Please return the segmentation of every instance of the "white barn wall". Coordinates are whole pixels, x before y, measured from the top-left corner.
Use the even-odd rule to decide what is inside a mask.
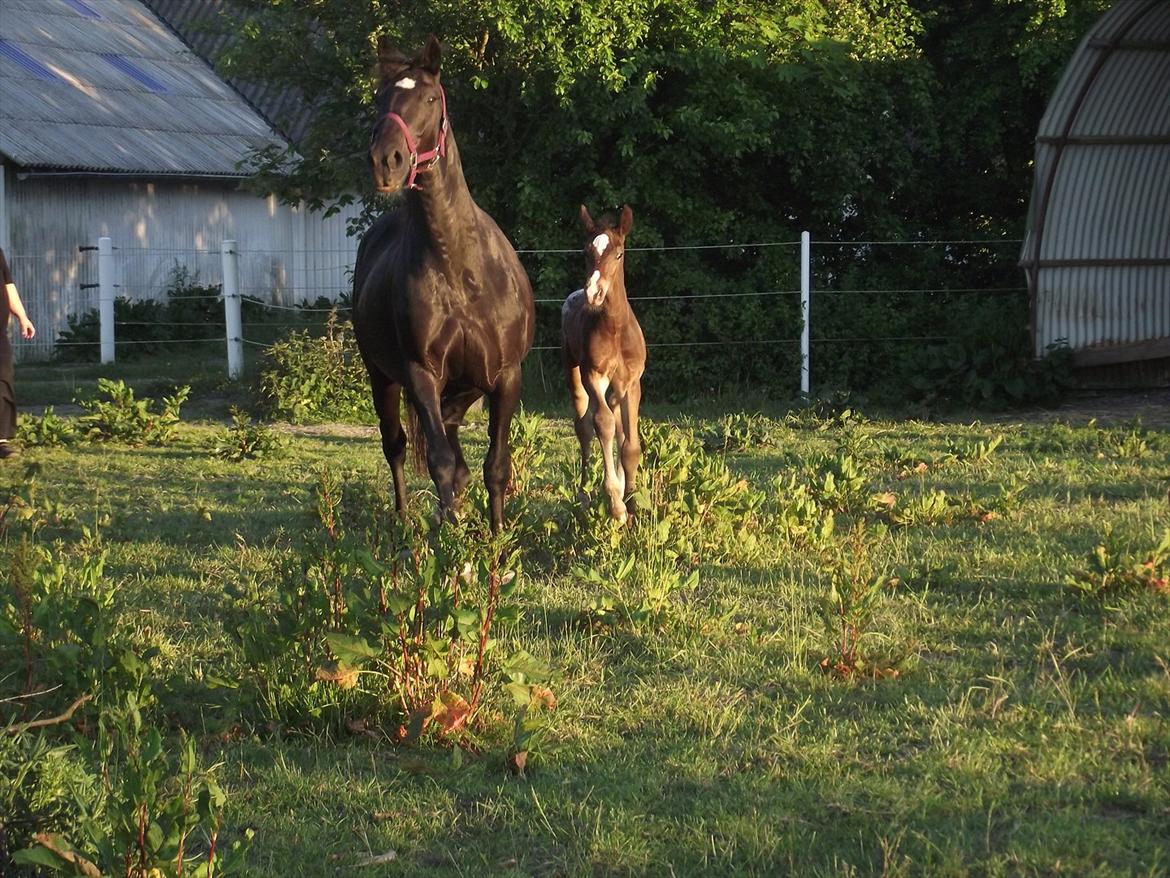
[[[137,299],[161,298],[176,266],[185,267],[201,284],[221,284],[220,242],[235,239],[240,253],[241,292],[277,304],[289,305],[324,297],[332,300],[351,287],[350,275],[358,241],[345,236],[347,222],[357,208],[326,218],[317,213],[295,209],[239,189],[234,180],[138,180],[119,176],[89,177],[19,174],[10,164],[6,169],[6,206],[10,260],[19,289],[39,333],[35,341],[16,345],[21,358],[47,357],[59,332],[67,327],[67,316],[97,307],[97,288],[81,290],[81,284],[97,284],[96,253],[79,251],[79,245],[96,245],[98,237],[109,236],[114,244],[119,295]]]

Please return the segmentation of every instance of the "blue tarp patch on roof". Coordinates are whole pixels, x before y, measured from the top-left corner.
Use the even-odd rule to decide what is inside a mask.
[[[26,71],[43,80],[51,80],[59,78],[49,68],[31,56],[14,44],[6,40],[0,39],[0,57],[6,58],[22,67]]]
[[[101,52],[100,57],[114,68],[130,77],[139,84],[156,93],[164,93],[169,90],[165,85],[148,74],[122,55]]]
[[[100,19],[103,17],[83,0],[65,0],[65,2],[83,16],[93,19]]]

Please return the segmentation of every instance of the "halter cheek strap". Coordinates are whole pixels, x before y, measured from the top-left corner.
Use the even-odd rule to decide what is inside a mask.
[[[408,126],[399,114],[389,111],[385,117],[396,123],[402,132],[410,154],[410,170],[405,188],[412,189],[418,188],[415,177],[422,171],[431,170],[446,153],[445,148],[448,126],[445,96],[445,91],[439,86],[441,106],[441,118],[436,146],[430,150],[420,153],[416,142]]]

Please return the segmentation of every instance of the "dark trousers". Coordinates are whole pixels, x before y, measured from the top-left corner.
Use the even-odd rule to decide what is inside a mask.
[[[16,428],[16,405],[14,389],[14,369],[12,348],[5,325],[0,332],[0,439],[11,439],[15,436]]]

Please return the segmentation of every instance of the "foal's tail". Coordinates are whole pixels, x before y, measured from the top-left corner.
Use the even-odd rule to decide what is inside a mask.
[[[416,473],[425,475],[427,471],[427,445],[425,432],[422,428],[418,413],[413,403],[408,398],[405,403],[406,417],[403,426],[406,434],[409,453]]]

